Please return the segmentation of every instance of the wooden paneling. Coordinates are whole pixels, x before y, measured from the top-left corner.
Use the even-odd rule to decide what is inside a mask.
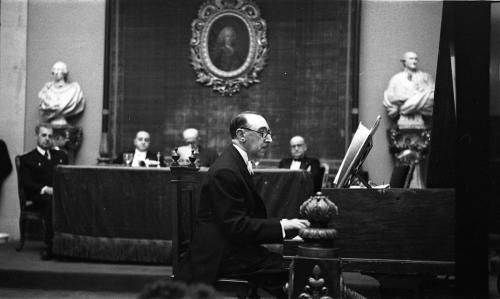
[[[267,119],[273,131],[273,144],[266,158],[280,158],[289,155],[289,139],[294,135],[304,135],[309,145],[310,155],[325,159],[342,159],[345,147],[344,130],[346,120],[346,82],[353,78],[347,78],[348,44],[348,1],[312,0],[308,1],[290,0],[256,1],[267,24],[267,36],[270,50],[268,64],[260,75],[261,82],[230,97],[224,97],[195,81],[195,73],[190,65],[189,55],[191,32],[191,22],[197,17],[198,9],[204,1],[164,0],[117,0],[119,25],[114,27],[118,34],[119,42],[111,52],[118,51],[119,61],[111,73],[116,75],[122,89],[110,89],[121,94],[110,97],[119,108],[112,111],[113,128],[112,137],[116,139],[115,153],[132,146],[132,140],[136,131],[142,128],[151,132],[153,149],[167,153],[177,145],[182,144],[181,133],[184,128],[193,127],[200,129],[203,143],[220,151],[230,142],[228,128],[230,119],[239,112],[246,110],[254,110],[262,113]]]
[[[337,245],[341,250],[340,257],[348,258],[407,260],[428,261],[455,261],[455,194],[453,189],[396,189],[322,189],[323,193],[328,196],[339,208],[339,215],[334,217],[332,225],[339,232]]]

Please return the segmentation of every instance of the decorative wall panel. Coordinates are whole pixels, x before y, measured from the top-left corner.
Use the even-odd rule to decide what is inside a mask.
[[[109,141],[112,155],[131,147],[135,132],[141,129],[150,131],[153,150],[168,153],[176,146],[182,144],[181,131],[188,127],[197,127],[200,131],[203,143],[220,151],[230,142],[228,128],[230,119],[239,112],[246,110],[254,110],[262,113],[267,119],[273,132],[273,143],[266,157],[276,159],[289,155],[289,139],[295,135],[304,135],[309,146],[309,155],[327,160],[342,159],[352,129],[350,111],[357,101],[353,96],[356,90],[355,79],[357,56],[356,50],[357,38],[356,27],[358,0],[347,1],[313,0],[306,1],[292,0],[255,1],[267,26],[268,57],[266,66],[259,75],[260,82],[229,97],[221,94],[196,82],[196,73],[190,64],[191,22],[196,18],[203,1],[164,0],[111,0],[110,35],[110,84],[110,106]]]

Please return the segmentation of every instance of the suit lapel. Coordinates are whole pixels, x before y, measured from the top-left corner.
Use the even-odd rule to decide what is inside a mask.
[[[308,167],[308,163],[306,159],[304,157],[301,161],[301,163],[300,168],[304,170],[305,169]]]
[[[41,165],[45,165],[45,158],[35,147],[33,157],[33,161],[36,165],[39,168],[43,166]]]
[[[300,168],[305,170],[306,169],[310,166],[310,162],[308,158],[304,156],[301,160],[301,164]]]
[[[247,166],[243,158],[240,154],[237,149],[236,150],[232,144],[231,147],[231,153],[233,157],[236,161],[240,171],[245,181],[249,187],[253,192],[254,193],[260,197],[260,195],[257,191],[256,189],[252,178],[248,171]]]
[[[45,167],[49,165],[50,165],[50,160],[49,160],[36,149],[35,148],[36,157],[36,161],[38,166],[41,167]],[[53,153],[48,153],[51,154]]]

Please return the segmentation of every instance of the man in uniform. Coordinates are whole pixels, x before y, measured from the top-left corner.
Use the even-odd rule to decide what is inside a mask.
[[[45,239],[46,247],[42,253],[42,259],[51,259],[52,249],[53,225],[52,221],[53,217],[52,213],[53,199],[53,174],[57,165],[61,165],[68,164],[68,158],[65,152],[53,149],[53,130],[51,126],[47,124],[41,124],[36,127],[37,147],[20,158],[20,165],[21,185],[24,189],[28,203],[32,205],[31,209],[42,211],[44,216],[45,226]]]

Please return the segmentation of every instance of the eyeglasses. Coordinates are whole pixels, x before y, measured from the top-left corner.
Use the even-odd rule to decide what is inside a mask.
[[[263,131],[265,130],[259,131],[253,130],[249,128],[245,127],[241,127],[241,129],[244,129],[255,132],[259,134],[260,134],[260,135],[264,140],[268,135],[269,137],[272,133],[271,130],[267,130]]]

